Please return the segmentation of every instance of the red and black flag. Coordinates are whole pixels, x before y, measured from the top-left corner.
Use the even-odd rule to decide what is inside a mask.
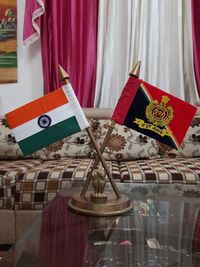
[[[131,76],[124,88],[113,113],[112,119],[117,123],[126,126],[172,147],[177,149],[181,144],[195,114],[197,108],[188,103],[149,84],[133,76]]]

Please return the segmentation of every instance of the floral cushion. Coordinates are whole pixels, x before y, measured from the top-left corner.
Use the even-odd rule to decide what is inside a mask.
[[[143,159],[155,157],[158,157],[158,143],[154,140],[148,137],[126,127],[116,124],[109,140],[103,154],[106,160],[117,160],[119,161],[124,160]],[[91,120],[91,126],[94,134],[99,146],[101,146],[111,123],[111,120],[107,119],[100,119],[98,120]]]
[[[92,154],[92,150],[91,141],[86,131],[85,130],[65,138],[40,150],[39,150],[32,154],[32,158],[38,158],[46,160],[51,159],[56,159],[70,157],[77,158],[88,157]]]
[[[14,137],[6,121],[5,117],[0,117],[0,159],[15,159],[30,158],[34,158],[46,160],[51,159],[58,159],[62,157],[90,157],[92,150],[91,141],[86,131],[85,130],[63,139],[42,149],[37,151],[30,155],[25,157]]]
[[[176,157],[200,157],[200,116],[196,116],[193,120],[188,130],[181,146],[178,150],[174,149],[171,147],[160,143],[159,146],[160,153],[162,156],[175,158]]]

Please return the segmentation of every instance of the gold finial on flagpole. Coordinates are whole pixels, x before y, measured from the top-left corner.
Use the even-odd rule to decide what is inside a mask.
[[[59,68],[59,72],[61,81],[67,82],[67,79],[68,81],[70,77],[68,73],[66,73],[66,72],[62,67],[62,66],[58,64]]]
[[[138,61],[129,74],[130,76],[134,76],[138,78],[139,78],[140,71],[141,61]]]

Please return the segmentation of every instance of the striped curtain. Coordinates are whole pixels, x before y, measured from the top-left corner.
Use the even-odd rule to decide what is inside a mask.
[[[45,87],[44,94],[60,86],[57,65],[60,64],[69,72],[74,90],[82,107],[115,107],[133,64],[140,60],[142,61],[140,77],[146,81],[192,104],[196,104],[198,96],[196,85],[197,69],[194,75],[192,27],[191,4],[189,0],[148,0],[129,0],[125,1],[119,0],[84,0],[60,0],[60,2],[43,0],[26,0],[24,31],[24,44],[29,45],[33,41],[41,36],[44,80]]]

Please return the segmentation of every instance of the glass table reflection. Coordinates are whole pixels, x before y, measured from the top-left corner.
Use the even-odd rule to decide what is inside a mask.
[[[42,215],[32,224],[24,235],[17,243],[5,259],[1,262],[0,266],[5,267],[5,266],[30,267],[34,266],[41,267],[91,267],[124,266],[122,267],[149,266],[147,267],[160,266],[176,267],[181,266],[194,267],[200,267],[200,203],[199,199],[200,195],[199,191],[185,189],[182,187],[171,185],[136,185],[120,184],[118,189],[122,192],[127,194],[132,200],[134,204],[134,208],[126,214],[120,216],[104,217],[95,217],[77,214],[69,210],[67,206],[67,202],[71,195],[80,191],[80,187],[67,188],[58,194],[55,198],[44,211]]]

